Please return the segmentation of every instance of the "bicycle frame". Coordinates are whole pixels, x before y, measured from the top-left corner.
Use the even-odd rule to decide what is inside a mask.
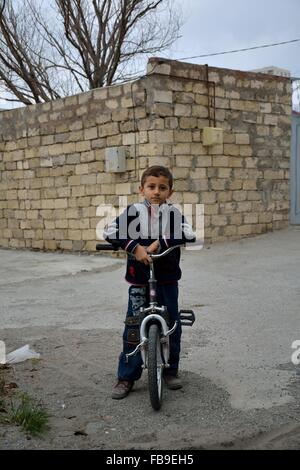
[[[146,315],[143,319],[140,328],[140,337],[141,341],[131,353],[126,354],[126,360],[128,363],[128,358],[135,355],[140,351],[141,353],[143,364],[142,366],[145,370],[148,366],[147,353],[148,333],[150,324],[154,323],[158,323],[160,327],[162,352],[165,367],[169,366],[168,362],[169,356],[169,337],[175,330],[177,328],[178,322],[176,321],[171,329],[167,329],[169,328],[165,320],[162,315],[166,312],[166,306],[158,306],[157,301],[156,284],[157,282],[155,277],[153,260],[164,256],[179,246],[177,245],[168,249],[164,252],[160,254],[148,254],[151,258],[150,266],[149,291],[150,302],[149,303],[149,307],[145,308],[141,307],[140,312],[142,315]]]

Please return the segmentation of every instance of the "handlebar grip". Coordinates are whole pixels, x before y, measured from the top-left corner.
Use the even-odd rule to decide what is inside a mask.
[[[118,251],[120,247],[109,244],[97,244],[96,246],[96,250],[99,251]]]

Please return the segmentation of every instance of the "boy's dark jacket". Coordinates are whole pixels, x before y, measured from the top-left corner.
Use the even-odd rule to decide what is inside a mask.
[[[164,204],[160,206],[153,206],[147,201],[128,206],[125,211],[110,224],[105,227],[104,232],[104,236],[105,240],[112,244],[116,244],[129,253],[133,253],[137,245],[148,246],[156,240],[159,240],[160,246],[159,252],[164,252],[167,248],[178,245],[184,245],[188,242],[195,242],[195,236],[190,225],[176,207],[170,204]],[[180,247],[173,250],[163,258],[155,260],[154,268],[157,281],[164,283],[177,281],[181,278],[180,259]],[[130,283],[136,285],[146,285],[149,278],[149,267],[129,256],[127,259],[127,266],[125,278]]]

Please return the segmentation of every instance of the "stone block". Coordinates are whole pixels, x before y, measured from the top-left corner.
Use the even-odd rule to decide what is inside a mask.
[[[172,91],[158,90],[154,90],[153,93],[153,98],[154,102],[167,103],[172,103],[173,101],[173,95]]]
[[[41,205],[42,209],[54,209],[55,207],[55,200],[53,199],[46,199],[41,201]]]
[[[209,114],[208,112],[208,108],[207,106],[197,105],[193,105],[192,108],[192,116],[194,117],[203,118],[207,118]],[[175,111],[176,113],[176,108]]]
[[[216,192],[208,192],[204,191],[200,193],[200,202],[204,204],[212,204],[216,203],[217,199],[217,195]]]
[[[228,220],[227,216],[223,215],[212,215],[211,220],[212,225],[215,226],[226,226],[228,224]]]
[[[96,240],[96,230],[92,229],[88,229],[90,230],[82,230],[82,240],[86,241],[87,240]]]
[[[89,167],[87,163],[83,164],[76,165],[75,170],[76,175],[79,175],[88,174],[89,170]]]
[[[183,202],[186,204],[197,204],[199,201],[199,194],[195,193],[190,193],[188,192],[183,194]]]
[[[73,248],[73,244],[71,240],[61,240],[58,245],[61,250],[71,251]]]
[[[202,179],[195,179],[191,180],[190,186],[190,190],[195,192],[208,191],[209,189],[209,185],[207,177]]]
[[[191,154],[196,156],[203,155],[208,155],[208,151],[206,147],[204,147],[202,143],[198,142],[196,143],[192,143],[191,146]]]
[[[62,198],[60,199],[56,199],[55,202],[55,209],[60,209],[67,208],[68,206],[68,199],[66,198]]]
[[[84,139],[84,135],[83,130],[78,130],[69,133],[69,142],[78,142],[83,140]]]
[[[244,219],[244,224],[257,224],[259,221],[259,214],[251,213],[247,213],[249,214],[245,214]]]
[[[87,140],[88,141],[80,141],[75,143],[75,151],[78,152],[83,152],[91,150],[91,141]]]
[[[252,234],[252,225],[244,225],[237,227],[237,231],[238,235],[243,235],[241,236],[248,235]]]
[[[210,156],[200,155],[202,156],[196,157],[196,167],[211,167],[212,165],[212,157]]]
[[[224,191],[226,188],[226,180],[224,179],[210,179],[210,181],[211,189],[215,191]]]
[[[179,117],[181,116],[188,117],[192,115],[192,106],[187,104],[177,104],[176,103],[174,112],[175,116]],[[199,116],[195,114],[194,116]]]
[[[264,179],[267,180],[275,180],[273,179],[283,180],[284,178],[284,170],[266,170],[262,173],[264,174]]]
[[[220,192],[218,195],[218,199],[219,203],[223,203],[227,202],[232,201],[232,197],[233,193],[232,191],[225,190],[227,191]]]
[[[131,194],[131,183],[118,183],[117,185],[116,183],[115,193],[118,195],[122,195]]]
[[[122,135],[122,144],[126,146],[127,145],[134,145],[138,143],[138,133],[131,132]]]
[[[80,230],[74,230],[68,229],[67,233],[69,241],[70,240],[82,240],[82,231]]]
[[[157,130],[153,130],[155,131],[150,131],[148,132],[149,140],[150,143],[173,143],[174,141],[174,131],[172,130],[161,130],[163,131]]]
[[[33,249],[44,250],[44,240],[32,240],[32,247]],[[1,240],[0,243],[1,245]]]
[[[67,219],[64,219],[60,220],[55,220],[55,228],[58,229],[67,229],[68,227],[68,221]]]
[[[266,212],[264,213],[260,213],[258,216],[260,225],[262,223],[268,223],[272,222],[273,218],[273,213],[269,212],[270,213]]]
[[[163,145],[156,143],[151,143],[147,144],[143,144],[139,145],[139,155],[148,157],[151,156],[159,156],[163,154]]]
[[[232,194],[233,201],[246,201],[247,197],[247,192],[245,191],[233,191],[233,196]]]
[[[99,136],[100,138],[114,135],[119,133],[119,125],[117,122],[111,123],[109,123],[101,125],[98,128]]]
[[[125,97],[121,98],[121,107],[124,108],[133,108],[135,105],[133,99],[128,97]],[[110,109],[114,109],[116,108],[112,108]]]
[[[84,186],[73,186],[71,189],[71,194],[72,198],[77,197],[81,197],[85,196],[85,190]]]
[[[236,144],[239,145],[249,145],[250,143],[250,138],[249,134],[245,134],[239,133],[235,135],[236,140]]]
[[[246,145],[242,145],[240,148],[240,149],[239,153],[241,157],[251,157],[253,155],[253,151],[252,147]]]
[[[213,215],[217,215],[219,211],[218,205],[216,204],[205,204],[204,209],[205,217],[205,221],[206,223],[207,216]],[[209,225],[210,223],[210,218],[209,220]]]
[[[243,190],[246,191],[255,191],[257,188],[257,180],[247,180],[243,182]]]
[[[193,164],[193,156],[187,155],[180,155],[176,156],[176,166],[186,168],[191,168]]]
[[[277,126],[278,124],[278,116],[276,115],[267,114],[264,118],[264,124],[270,126]]]
[[[229,167],[234,168],[241,168],[243,167],[243,163],[244,159],[243,158],[233,157],[229,157],[228,164]]]
[[[214,167],[222,167],[222,168],[230,166],[229,165],[229,160],[227,156],[213,156],[212,161],[213,168]]]
[[[231,144],[224,144],[224,155],[233,156],[239,156],[240,154],[240,149],[239,145]]]
[[[250,212],[252,209],[252,203],[248,201],[244,201],[242,202],[237,202],[237,212]]]
[[[68,178],[68,182],[70,186],[76,186],[81,184],[81,182],[80,173],[79,175],[71,176]]]
[[[197,118],[193,117],[181,117],[179,120],[179,127],[184,130],[185,129],[196,129],[198,126],[198,122]]]
[[[217,169],[217,173],[219,178],[223,178],[227,179],[230,178],[232,171],[232,169],[230,168],[222,168],[222,167]]]
[[[97,176],[96,174],[85,174],[81,176],[81,184],[84,185],[91,186],[89,185],[94,185],[96,184]]]

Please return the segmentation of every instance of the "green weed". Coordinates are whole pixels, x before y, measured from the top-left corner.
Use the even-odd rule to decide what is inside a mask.
[[[47,413],[43,408],[40,403],[36,402],[33,398],[29,396],[25,393],[22,393],[16,401],[11,403],[11,409],[9,412],[8,417],[10,422],[20,425],[24,431],[28,432],[33,435],[37,435],[43,433],[48,427],[48,423],[49,417]]]

